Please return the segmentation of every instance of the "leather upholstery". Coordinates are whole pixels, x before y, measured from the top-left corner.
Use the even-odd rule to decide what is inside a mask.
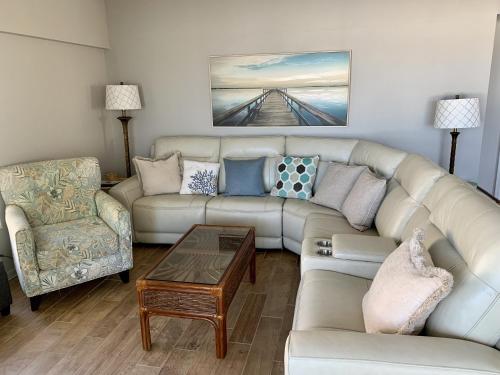
[[[221,139],[219,159],[220,166],[219,179],[219,192],[225,192],[225,177],[224,158],[247,159],[262,157],[266,157],[266,161],[263,172],[265,191],[269,192],[276,182],[277,156],[285,154],[285,137],[281,136],[269,136],[265,137],[225,137]]]
[[[392,375],[448,375],[452,374],[469,375],[500,374],[500,356],[497,350],[481,345],[461,340],[442,338],[418,336],[375,334],[370,335],[358,332],[335,330],[295,330],[290,333],[285,349],[285,374],[292,375],[327,375],[334,374],[367,375],[377,374]]]
[[[369,261],[337,258],[333,256],[324,256],[317,253],[319,247],[316,242],[322,238],[306,238],[302,243],[302,248],[300,260],[300,265],[301,275],[311,270],[321,270],[334,271],[339,273],[346,274],[371,280],[376,274],[382,263]],[[379,237],[366,236],[376,239]]]
[[[184,136],[165,136],[157,139],[154,144],[154,158],[164,158],[169,156],[175,152],[181,152],[182,159],[190,160],[212,162],[219,162],[220,137]]]
[[[300,254],[302,241],[304,237],[303,231],[306,219],[311,213],[321,213],[331,215],[342,216],[342,214],[336,210],[315,204],[305,200],[295,199],[287,199],[283,206],[283,236],[285,248]]]
[[[361,140],[360,140],[353,149],[349,162],[349,164],[362,165],[366,165],[377,174],[387,178],[391,178],[401,161],[406,157],[407,153],[402,151],[385,146],[377,143]]]
[[[340,234],[334,234],[332,237],[332,249],[333,257],[340,259],[382,263],[389,254],[397,248],[396,242],[391,238],[358,235]]]
[[[254,226],[256,231],[256,246],[260,248],[267,245],[271,248],[282,248],[282,206],[284,202],[283,198],[268,196],[263,197],[245,196],[224,196],[220,195],[207,202],[206,207],[206,224],[246,225]]]
[[[353,228],[343,216],[329,215],[321,213],[313,213],[308,216],[305,223],[304,232],[304,239],[311,238],[317,238],[330,239],[333,234],[351,234],[377,236],[378,234],[375,228],[371,228],[365,231],[361,232]]]
[[[170,233],[183,234],[194,224],[201,224],[205,223],[205,209],[206,203],[211,197],[200,195],[189,195],[167,194],[161,195],[143,197],[135,201],[133,205],[133,215],[135,219],[135,232],[153,233],[155,232],[162,233]]]
[[[319,270],[309,270],[303,274],[297,296],[293,325],[293,330],[341,329],[361,332],[365,332],[361,305],[363,297],[369,288],[369,280],[335,272]]]

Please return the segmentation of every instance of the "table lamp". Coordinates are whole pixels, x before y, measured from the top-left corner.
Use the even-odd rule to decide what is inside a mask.
[[[131,170],[128,133],[128,123],[132,117],[127,115],[127,110],[137,110],[142,108],[138,88],[136,85],[126,85],[120,82],[120,85],[106,85],[106,110],[121,110],[121,116],[116,118],[121,121],[123,130],[125,153],[125,158],[127,174],[127,178],[131,176]]]
[[[474,128],[480,126],[480,117],[479,98],[460,98],[458,95],[453,99],[438,100],[435,116],[434,125],[435,128],[444,129],[452,129],[450,133],[452,138],[450,158],[449,169],[450,174],[454,174],[455,159],[457,139],[460,132],[456,129],[465,128]]]

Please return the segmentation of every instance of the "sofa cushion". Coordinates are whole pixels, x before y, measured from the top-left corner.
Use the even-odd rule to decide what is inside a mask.
[[[224,159],[224,167],[226,179],[226,184],[225,195],[232,196],[263,196],[265,191],[264,189],[263,172],[265,157],[255,159],[241,160]]]
[[[319,160],[319,156],[309,157],[302,157],[284,156],[278,164],[277,169],[277,180],[275,185],[271,191],[271,195],[286,198],[310,199],[312,196],[312,189],[316,175],[317,167]]]
[[[180,194],[195,194],[216,196],[218,191],[218,178],[220,165],[217,163],[202,162],[187,160],[183,159],[183,177],[180,190]]]
[[[386,191],[386,180],[377,178],[367,168],[359,177],[352,188],[342,206],[342,212],[348,220],[351,225],[358,230],[363,231],[371,227],[375,217]]]
[[[175,193],[179,192],[181,185],[181,173],[179,165],[179,161],[180,153],[177,152],[166,159],[156,159],[137,157],[137,156],[132,159],[137,173],[138,178],[142,188],[144,196],[164,194]]]
[[[136,232],[163,233],[174,233],[183,234],[194,224],[201,224],[205,223],[205,205],[212,197],[201,195],[189,195],[169,194],[167,195],[162,195],[143,197],[136,200],[133,205],[134,229]]]
[[[293,330],[322,330],[326,329],[365,332],[362,311],[362,300],[364,295],[369,289],[370,281],[362,278],[330,271],[316,270],[309,270],[303,274],[298,291],[293,324]]]
[[[388,179],[392,177],[396,169],[406,156],[406,152],[382,145],[378,143],[361,140],[355,145],[350,157],[349,164],[356,165],[362,165],[367,166],[378,175],[381,175]]]
[[[246,196],[224,196],[220,195],[212,199],[207,203],[206,210],[206,224],[233,225],[245,225],[254,226],[256,230],[257,243],[257,247],[262,247],[259,238],[275,238],[277,246],[281,248],[282,222],[282,208],[284,201],[282,198],[269,196],[260,197]]]
[[[34,227],[33,231],[36,247],[36,254],[40,270],[49,270],[66,267],[70,265],[74,265],[86,260],[93,260],[108,256],[117,252],[119,248],[117,234],[97,216],[93,216],[80,219],[49,225]]]
[[[309,238],[314,238],[331,239],[333,234],[351,234],[374,235],[378,235],[378,234],[375,228],[371,228],[363,232],[357,230],[351,226],[345,217],[341,216],[318,213],[313,213],[307,217],[304,229],[304,239]]]
[[[343,204],[358,178],[367,167],[361,166],[349,166],[337,163],[333,163],[328,166],[328,168],[322,180],[322,182],[318,187],[314,196],[311,200],[311,202],[337,210],[341,210]]]
[[[300,253],[300,248],[304,235],[304,227],[306,219],[310,214],[317,213],[321,213],[331,215],[341,216],[341,213],[333,209],[315,204],[305,200],[293,199],[286,199],[283,208],[283,235],[286,247],[290,250]]]
[[[423,229],[417,228],[411,238],[400,245],[383,263],[374,279],[370,289],[363,299],[363,314],[367,333],[411,334],[418,334],[422,329],[428,317],[440,301],[449,294],[453,285],[453,277],[449,272],[441,268],[435,267],[427,250],[423,244]]]

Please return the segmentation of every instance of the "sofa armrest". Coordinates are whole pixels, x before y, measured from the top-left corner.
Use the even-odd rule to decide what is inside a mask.
[[[332,237],[332,254],[335,258],[347,260],[351,260],[371,262],[382,263],[389,254],[397,248],[397,244],[392,238],[362,235],[338,234],[334,234]]]
[[[13,205],[7,205],[5,212],[5,221],[8,229],[12,250],[13,260],[21,287],[27,296],[31,297],[42,293],[41,283],[39,276],[39,269],[33,232],[24,212],[19,206]]]
[[[116,185],[109,190],[109,194],[117,200],[123,205],[124,205],[129,212],[132,213],[132,208],[134,201],[143,196],[143,192],[138,177],[136,175],[127,179]]]
[[[393,375],[416,374],[500,374],[500,352],[487,346],[463,340],[433,337],[372,334],[342,331],[323,330],[321,331],[291,331],[285,348],[285,373],[289,375],[299,375],[344,374],[354,375],[363,374],[382,374]]]
[[[132,258],[131,220],[130,215],[126,208],[114,198],[102,191],[97,191],[95,198],[98,214],[98,216],[119,236],[119,242],[120,250],[125,268],[132,268],[133,263]]]

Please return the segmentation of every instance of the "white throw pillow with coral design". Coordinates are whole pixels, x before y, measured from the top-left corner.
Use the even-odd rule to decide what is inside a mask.
[[[200,162],[187,160],[183,160],[183,176],[180,194],[195,194],[215,196],[217,195],[218,187],[218,177],[220,165],[219,163]]]

